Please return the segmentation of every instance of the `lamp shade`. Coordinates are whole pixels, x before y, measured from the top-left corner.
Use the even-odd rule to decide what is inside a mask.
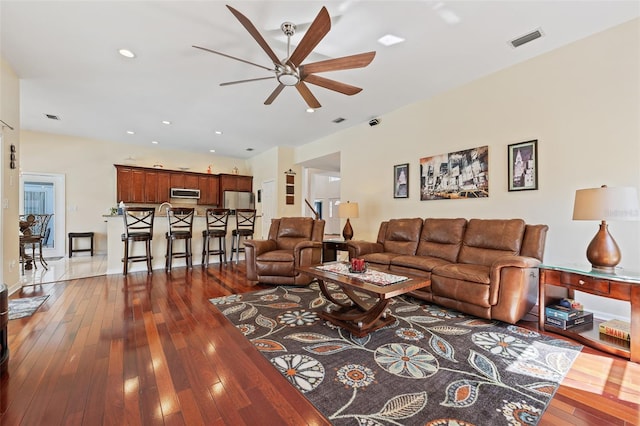
[[[573,220],[596,220],[600,221],[635,220],[640,219],[640,210],[637,191],[635,187],[608,187],[604,186],[600,188],[581,189],[576,191],[574,203]]]
[[[359,218],[359,210],[358,203],[353,203],[347,202],[345,203],[340,203],[338,206],[338,218]]]

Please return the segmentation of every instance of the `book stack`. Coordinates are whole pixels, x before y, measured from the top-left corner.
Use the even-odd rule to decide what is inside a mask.
[[[589,324],[593,322],[593,314],[590,312],[586,312],[581,309],[576,309],[569,307],[558,305],[550,305],[545,308],[545,325],[548,325],[559,328],[564,330],[581,325]]]
[[[603,334],[627,341],[630,341],[630,323],[621,320],[613,319],[614,320],[605,321],[599,324],[599,332]]]

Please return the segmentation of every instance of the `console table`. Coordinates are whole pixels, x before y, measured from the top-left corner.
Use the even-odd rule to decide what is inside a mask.
[[[554,266],[542,264],[540,268],[539,281],[539,327],[542,331],[546,330],[557,334],[564,335],[599,350],[627,358],[634,362],[640,362],[640,273],[622,270],[611,273],[592,270],[590,266],[583,267],[575,265]],[[564,330],[544,324],[545,316],[545,306],[555,303],[559,299],[566,297],[573,298],[575,290],[602,297],[630,302],[631,310],[631,344],[615,339],[610,339],[599,334],[598,325],[603,321],[595,318],[592,324],[588,324]]]

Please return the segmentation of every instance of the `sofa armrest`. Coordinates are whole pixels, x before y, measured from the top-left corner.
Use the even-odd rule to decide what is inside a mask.
[[[301,254],[303,250],[312,249],[317,249],[322,250],[322,242],[314,241],[301,241],[295,246],[294,251],[294,257],[299,258],[300,258]]]
[[[277,249],[276,241],[272,240],[250,240],[244,240],[244,245],[252,248],[253,252],[256,257],[263,253]]]
[[[364,241],[347,241],[347,245],[349,253],[349,258],[355,258],[360,257],[367,254],[383,252],[384,248],[382,244]]]
[[[537,268],[541,263],[537,258],[522,256],[505,256],[498,259],[492,264],[490,272],[490,304],[495,305],[498,301],[498,297],[503,276],[507,276],[506,270],[513,268],[523,270],[533,268]],[[525,285],[524,281],[523,283],[508,283],[511,285]]]
[[[317,264],[321,263],[322,249],[322,242],[316,241],[302,241],[295,246],[294,251],[294,258],[297,266],[305,266]]]

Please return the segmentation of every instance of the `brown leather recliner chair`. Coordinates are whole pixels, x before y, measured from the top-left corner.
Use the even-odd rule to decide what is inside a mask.
[[[267,240],[245,240],[245,250],[247,279],[269,284],[307,285],[312,281],[311,277],[300,273],[295,269],[299,266],[307,266],[321,263],[322,253],[322,243],[324,232],[325,221],[304,217],[287,217],[272,220]]]

